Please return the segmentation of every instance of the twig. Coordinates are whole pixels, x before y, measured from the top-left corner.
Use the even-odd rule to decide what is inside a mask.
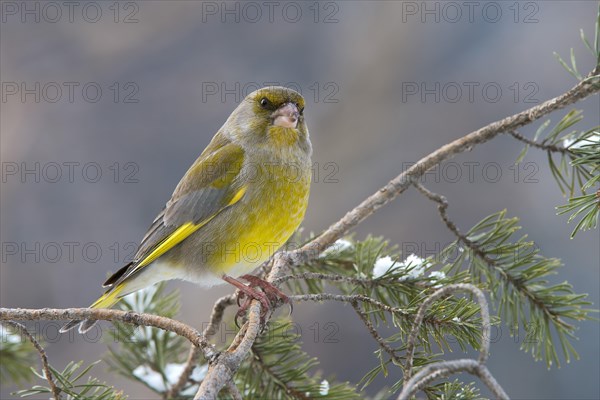
[[[443,196],[432,192],[419,183],[412,183],[421,193],[434,202],[438,203],[438,211],[442,220],[451,232],[467,247],[472,251],[474,255],[478,257],[485,262],[487,266],[497,272],[504,279],[517,289],[521,293],[529,298],[532,303],[551,319],[560,325],[568,325],[558,315],[543,302],[538,299],[528,288],[524,286],[522,282],[509,274],[502,268],[498,266],[497,262],[492,258],[476,243],[470,240],[466,235],[462,234],[453,221],[449,219],[447,212],[448,204],[447,199]]]
[[[439,289],[425,300],[420,307],[412,329],[407,340],[407,357],[405,367],[405,383],[397,400],[408,400],[418,391],[434,380],[461,372],[467,372],[476,376],[489,388],[496,398],[504,400],[510,398],[489,372],[485,364],[489,354],[490,338],[490,321],[488,305],[483,292],[473,284],[453,284]],[[482,321],[482,334],[480,354],[477,360],[467,359],[444,361],[430,364],[421,369],[418,373],[411,377],[415,345],[417,334],[427,309],[436,299],[458,291],[469,291],[476,297],[479,304]]]
[[[385,341],[377,331],[371,322],[368,317],[359,307],[357,302],[353,302],[352,305],[359,317],[365,325],[372,336],[375,340],[390,356],[395,362],[399,366],[403,365],[402,364],[401,358],[397,355],[395,350]]]
[[[465,236],[460,231],[452,220],[450,220],[447,214],[448,202],[445,197],[436,193],[430,191],[418,182],[412,183],[425,197],[438,204],[438,211],[442,220],[451,232],[462,242],[468,247],[482,256],[486,258],[486,254],[474,243]],[[493,260],[489,259],[492,263]]]
[[[536,148],[552,152],[567,153],[569,152],[568,148],[560,146],[554,145],[543,144],[527,138],[522,135],[515,130],[510,130],[512,131],[507,132],[516,139],[529,145]]]
[[[363,295],[343,295],[327,293],[319,293],[317,294],[313,294],[295,295],[289,296],[290,300],[295,301],[314,301],[318,302],[323,301],[334,301],[350,303],[361,302],[371,304],[382,310],[404,317],[411,317],[411,312],[400,308],[392,307],[367,296]]]
[[[273,282],[274,285],[279,285],[290,280],[297,280],[314,279],[358,284],[364,286],[371,287],[375,283],[375,279],[362,278],[358,278],[334,274],[330,274],[310,272],[305,273],[282,276]]]
[[[198,362],[200,354],[199,348],[193,344],[190,348],[184,369],[176,382],[165,395],[166,399],[177,398],[180,392],[185,386]],[[204,330],[202,334],[207,340],[213,336],[217,332],[219,324],[221,323],[225,309],[229,306],[235,303],[235,295],[228,295],[220,298],[215,302],[211,313],[209,325]]]
[[[234,344],[230,345],[227,351],[222,353],[216,358],[214,362],[209,363],[209,368],[194,398],[195,400],[200,399],[215,399],[222,388],[233,379],[233,376],[250,350],[257,336],[261,329],[260,312],[261,304],[257,301],[253,301],[249,310],[249,320],[239,332],[234,340]]]
[[[164,393],[163,398],[166,399],[173,399],[177,398],[180,392],[185,386],[189,380],[192,373],[197,364],[198,360],[200,356],[200,351],[198,347],[192,345],[189,350],[184,369],[181,373],[177,381],[168,391]]]
[[[208,360],[212,359],[216,353],[214,348],[200,332],[194,328],[179,321],[166,317],[143,313],[110,309],[73,308],[63,309],[53,309],[49,308],[37,309],[24,309],[18,308],[14,309],[4,308],[0,308],[0,320],[4,321],[11,320],[56,320],[89,319],[109,321],[118,321],[136,325],[151,326],[175,333],[180,336],[185,338],[193,344],[201,349]]]
[[[414,311],[390,306],[372,298],[364,295],[343,295],[327,293],[320,293],[318,294],[313,294],[295,295],[289,296],[290,300],[299,302],[304,301],[313,301],[317,302],[324,301],[335,301],[353,304],[359,302],[372,305],[382,311],[388,312],[411,322],[415,321],[413,320]],[[432,318],[425,318],[425,323],[435,326],[442,326],[450,322],[442,321]]]
[[[204,329],[203,334],[207,339],[215,335],[221,322],[222,321],[225,309],[230,306],[235,304],[236,299],[235,295],[227,295],[218,299],[215,303],[211,312],[209,325]]]
[[[478,361],[481,364],[485,363],[488,357],[490,344],[490,320],[488,304],[482,291],[472,284],[451,284],[439,289],[426,298],[419,308],[410,333],[407,340],[407,344],[405,370],[405,381],[409,380],[412,374],[414,351],[418,332],[425,315],[425,313],[431,304],[439,298],[458,291],[467,291],[473,294],[476,298],[480,306],[480,312],[482,320],[482,331],[481,346]]]
[[[431,382],[437,379],[449,376],[449,375],[461,372],[467,372],[478,377],[487,386],[497,399],[506,400],[510,398],[503,389],[489,372],[486,366],[473,359],[460,359],[458,360],[444,361],[430,364],[421,369],[418,373],[405,384],[403,389],[398,397],[398,400],[408,400],[419,390]]]
[[[3,320],[1,324],[6,325],[13,327],[23,337],[27,338],[33,345],[39,354],[41,361],[42,365],[42,369],[45,377],[50,387],[52,393],[55,400],[60,400],[61,398],[60,394],[61,390],[56,386],[45,351],[38,341],[30,334],[26,327],[22,324],[13,321],[7,320]]]

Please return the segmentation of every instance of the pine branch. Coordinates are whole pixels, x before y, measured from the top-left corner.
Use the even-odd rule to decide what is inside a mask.
[[[187,359],[185,363],[185,367],[177,381],[165,395],[165,398],[177,398],[179,394],[188,382],[191,375],[198,362],[200,356],[200,352],[197,346],[192,345],[190,348]],[[219,325],[222,321],[225,309],[229,306],[235,304],[235,299],[233,295],[228,295],[222,297],[216,301],[211,312],[209,325],[204,330],[202,334],[207,340],[216,334]],[[233,388],[229,387],[230,393],[235,394],[232,390]]]
[[[39,356],[28,342],[28,340],[24,339],[20,334],[13,331],[13,329],[0,323],[0,381],[11,381],[15,383],[20,383],[35,378],[31,372],[31,366]]]
[[[398,400],[408,400],[418,391],[434,380],[447,377],[453,374],[464,372],[477,376],[492,392],[497,399],[508,400],[509,397],[495,379],[490,373],[486,366],[472,359],[460,359],[458,360],[446,361],[430,364],[423,368],[408,382],[403,390],[398,397]]]
[[[60,393],[60,389],[55,384],[53,375],[50,368],[47,356],[45,351],[38,341],[35,338],[27,329],[24,325],[13,321],[2,321],[2,325],[9,326],[13,328],[23,337],[30,341],[36,350],[39,354],[42,365],[42,369],[44,376],[48,383],[52,394],[55,400],[61,399]]]
[[[252,355],[242,366],[237,376],[240,385],[243,389],[245,398],[252,399],[298,399],[302,400],[315,398],[340,399],[355,399],[359,398],[355,391],[345,384],[327,382],[327,390],[322,390],[319,377],[309,374],[318,364],[318,360],[310,356],[301,350],[300,335],[294,332],[290,321],[285,319],[271,322],[257,340],[252,348]]]
[[[516,139],[528,145],[533,147],[551,152],[566,153],[569,151],[567,147],[556,145],[550,144],[546,144],[529,139],[520,134],[517,130],[512,130],[507,132]]]
[[[381,336],[375,328],[364,311],[359,307],[358,302],[351,303],[357,314],[361,320],[367,328],[370,334],[383,350],[387,352],[393,361],[398,365],[402,365],[401,358],[397,355],[397,351],[392,348]]]
[[[149,314],[111,309],[74,308],[60,309],[45,308],[41,309],[6,308],[0,308],[0,321],[17,320],[53,320],[90,319],[108,321],[119,321],[134,325],[155,327],[167,331],[172,332],[187,339],[188,341],[201,349],[208,360],[212,359],[216,353],[212,344],[210,344],[202,334],[194,328],[173,319]]]
[[[94,378],[89,378],[84,382],[80,382],[99,361],[82,368],[82,362],[75,363],[71,362],[67,365],[63,371],[59,371],[49,366],[58,386],[58,390],[66,395],[68,399],[95,400],[127,400],[122,392],[118,391],[113,387],[101,382]],[[30,389],[21,390],[14,393],[21,397],[30,397],[36,395],[44,395],[53,393],[52,387],[45,387],[40,385],[36,385]],[[32,369],[37,376],[41,379],[46,379],[47,373],[43,371],[39,373]]]
[[[566,358],[569,359],[569,353],[577,354],[568,341],[568,337],[573,337],[574,326],[565,322],[563,318],[583,320],[591,310],[582,309],[581,306],[590,304],[581,300],[587,296],[573,293],[571,287],[565,283],[547,287],[544,278],[552,273],[560,265],[557,259],[545,259],[538,255],[538,251],[532,248],[532,244],[519,239],[515,244],[508,243],[508,239],[520,228],[516,226],[516,219],[504,220],[504,212],[493,215],[483,220],[464,236],[447,215],[448,202],[444,197],[434,193],[417,183],[415,187],[429,199],[438,204],[438,211],[442,220],[448,228],[471,252],[465,253],[454,262],[455,267],[466,262],[471,255],[483,261],[487,280],[493,298],[496,297],[500,281],[506,287],[500,298],[500,310],[504,310],[505,316],[512,321],[513,325],[518,324],[522,306],[520,302],[521,295],[530,302],[532,312],[530,317],[538,327],[536,334],[538,341],[537,346],[531,345],[536,359],[540,359],[541,342],[547,343],[553,339],[547,323],[551,322],[558,334]],[[546,346],[546,358],[548,363],[559,362],[555,351]],[[511,288],[520,295],[512,298],[509,292]],[[477,268],[479,264],[471,260],[471,268]],[[538,320],[536,312],[541,312],[543,321]],[[477,275],[477,271],[473,271],[474,279],[482,280]]]
[[[489,354],[490,340],[490,332],[491,326],[488,305],[483,292],[475,286],[470,284],[457,284],[446,286],[438,290],[427,298],[420,307],[407,342],[407,357],[405,365],[405,383],[402,391],[398,397],[399,400],[408,400],[420,389],[424,387],[431,381],[460,372],[468,372],[477,376],[486,384],[498,399],[508,399],[508,396],[489,372],[485,366]],[[444,361],[428,365],[411,378],[412,373],[414,350],[418,331],[424,317],[426,309],[430,307],[437,299],[458,291],[466,291],[475,296],[479,304],[482,318],[481,346],[479,356],[477,360],[466,359],[462,360]]]

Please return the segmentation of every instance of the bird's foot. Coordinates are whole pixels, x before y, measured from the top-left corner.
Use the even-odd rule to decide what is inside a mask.
[[[239,278],[249,281],[249,286],[253,288],[260,287],[264,293],[267,297],[270,303],[275,306],[278,306],[280,302],[283,304],[291,304],[288,296],[271,283],[260,278],[256,276],[250,275],[244,275]]]
[[[261,304],[261,309],[260,321],[263,325],[267,314],[273,308],[278,306],[280,302],[290,304],[291,309],[291,303],[287,295],[286,295],[276,287],[270,283],[258,277],[251,275],[244,275],[240,277],[250,283],[247,285],[232,277],[224,275],[222,279],[239,289],[237,301],[240,307],[235,318],[236,325],[239,326],[237,322],[238,318],[245,316],[246,312],[250,306],[252,300],[258,300]],[[243,304],[240,305],[240,300],[244,300]],[[257,290],[258,287],[262,290]]]

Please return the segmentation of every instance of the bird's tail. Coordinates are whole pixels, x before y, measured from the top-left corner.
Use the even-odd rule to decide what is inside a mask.
[[[124,294],[122,293],[125,288],[125,283],[120,283],[106,292],[89,307],[92,308],[110,308],[122,298]],[[84,320],[71,320],[60,329],[59,333],[65,333],[79,324],[79,333],[84,334],[92,328],[97,321],[90,319]]]

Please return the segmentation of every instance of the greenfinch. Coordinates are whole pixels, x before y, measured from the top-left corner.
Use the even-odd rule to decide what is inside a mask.
[[[304,116],[305,100],[297,91],[282,87],[266,87],[251,93],[239,104],[202,153],[183,176],[166,205],[154,220],[142,240],[133,262],[126,265],[107,279],[103,286],[108,289],[90,308],[110,308],[123,297],[164,280],[181,279],[196,283],[203,287],[209,287],[225,281],[234,285],[249,298],[259,299],[264,307],[269,307],[271,295],[285,295],[258,278],[247,274],[271,257],[293,234],[303,220],[308,202],[311,179],[311,159],[312,147]],[[60,330],[65,332],[79,324],[79,332],[84,333],[94,325],[94,320],[72,320]],[[238,276],[250,282],[249,286],[239,281]],[[262,292],[252,288],[256,286],[263,288]]]

